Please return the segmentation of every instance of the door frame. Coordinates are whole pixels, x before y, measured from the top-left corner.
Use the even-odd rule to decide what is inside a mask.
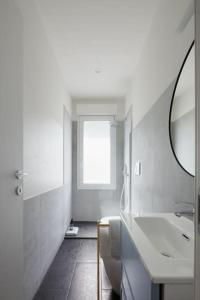
[[[195,219],[195,246],[194,269],[194,280],[195,296],[195,300],[200,300],[200,200],[200,144],[200,140],[199,136],[200,132],[200,0],[195,0],[195,94],[196,116],[195,126],[196,128],[196,160],[195,193],[195,206],[196,210]]]
[[[131,198],[132,174],[132,104],[126,115],[126,117],[124,123],[124,179],[123,177],[124,183],[124,202],[126,205],[127,196],[128,198],[127,208],[130,213],[132,208],[131,202],[132,196]],[[126,164],[126,158],[128,158],[128,165]],[[128,132],[126,132],[127,128],[126,127],[126,123],[128,126]],[[127,191],[127,185],[126,187],[127,182],[127,180],[129,185]],[[128,145],[125,143],[128,142]],[[126,142],[126,138],[127,136],[127,140]],[[128,149],[125,148],[127,147]],[[127,149],[127,154],[126,152]],[[127,155],[128,157],[125,156]],[[128,192],[128,196],[127,194]]]

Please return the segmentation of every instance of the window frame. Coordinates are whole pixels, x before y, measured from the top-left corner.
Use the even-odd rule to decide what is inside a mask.
[[[110,156],[111,154],[111,161],[110,170],[111,182],[108,184],[85,184],[83,181],[83,138],[84,138],[83,134],[83,130],[84,126],[83,125],[85,121],[110,121],[112,125],[115,121],[114,116],[98,116],[100,115],[94,116],[89,116],[81,115],[78,117],[77,132],[77,186],[78,190],[84,189],[85,190],[115,190],[116,188],[116,126],[110,126],[111,151]]]

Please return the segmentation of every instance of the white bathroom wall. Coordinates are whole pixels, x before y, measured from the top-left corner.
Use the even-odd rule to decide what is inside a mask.
[[[64,188],[66,192],[63,209],[64,213],[64,225],[66,229],[71,220],[72,214],[72,122],[70,114],[68,113],[66,109],[64,109],[64,124],[63,139],[64,143],[63,147],[64,151],[64,162],[63,166],[64,174]]]
[[[20,7],[23,15],[24,27],[24,170],[28,175],[24,181],[24,200],[59,187],[63,185],[63,104],[66,108],[71,114],[70,96],[67,93],[65,84],[62,77],[59,67],[45,32],[36,7],[34,1],[26,0],[16,0]]]
[[[24,146],[23,149],[24,170],[28,175],[24,181],[24,192],[23,241],[24,263],[24,300],[32,300],[44,277],[63,240],[65,231],[71,219],[71,100],[69,96],[55,57],[39,16],[37,9],[32,0],[15,0],[21,10],[23,25],[23,129]]]
[[[122,187],[123,177],[122,173],[123,167],[123,148],[124,128],[123,124],[124,112],[124,99],[73,99],[72,112],[73,121],[72,140],[72,217],[78,221],[96,221],[104,216],[115,215],[119,215],[119,203]],[[110,114],[115,116],[117,121],[116,134],[116,174],[117,186],[115,190],[82,190],[77,188],[77,125],[78,113],[87,113],[89,112],[93,115],[103,114],[106,115]]]
[[[156,13],[154,17],[147,37],[136,68],[133,75],[132,81],[132,85],[127,96],[126,103],[126,112],[128,111],[131,104],[133,104],[133,126],[136,126],[155,103],[178,74],[184,58],[194,38],[194,18],[191,19],[188,25],[184,28],[180,28],[180,25],[189,6],[192,1],[184,0],[161,0]]]
[[[183,20],[186,20],[187,10],[192,1],[184,0],[168,0],[170,1],[161,0],[158,7],[146,40],[139,60],[132,79],[132,84],[126,99],[126,112],[132,103],[133,108],[132,163],[133,163],[132,184],[132,207],[134,211],[141,212],[154,212],[159,211],[168,212],[185,208],[175,202],[184,201],[194,201],[194,180],[190,175],[186,174],[178,164],[173,154],[170,143],[168,123],[169,119],[170,104],[173,92],[175,81],[186,54],[194,38],[194,18],[190,19],[189,23],[183,25]],[[135,165],[137,161],[141,161],[141,172],[140,176],[135,176],[134,171]]]
[[[85,115],[83,114],[90,115],[113,115],[117,118],[115,119],[121,121],[124,119],[125,113],[125,98],[77,98],[73,98],[72,107],[72,117],[73,121],[77,121],[78,117],[78,115]]]

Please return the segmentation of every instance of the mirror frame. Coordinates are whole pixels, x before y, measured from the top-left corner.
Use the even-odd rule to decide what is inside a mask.
[[[189,55],[195,43],[195,41],[194,40],[188,50],[181,67],[176,80],[172,96],[171,101],[169,115],[169,136],[171,148],[175,158],[179,166],[189,175],[193,177],[195,177],[196,176],[190,173],[190,172],[185,169],[179,160],[175,152],[172,141],[171,126],[171,117],[173,105],[175,95],[176,91],[179,81],[181,75],[186,62]]]

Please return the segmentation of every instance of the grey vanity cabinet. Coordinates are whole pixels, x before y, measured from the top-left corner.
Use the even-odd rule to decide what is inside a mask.
[[[122,272],[121,295],[121,300],[161,300],[160,295],[160,284],[153,284],[146,269],[145,269],[137,250],[132,240],[126,227],[122,221],[121,230],[121,242],[122,264]]]

